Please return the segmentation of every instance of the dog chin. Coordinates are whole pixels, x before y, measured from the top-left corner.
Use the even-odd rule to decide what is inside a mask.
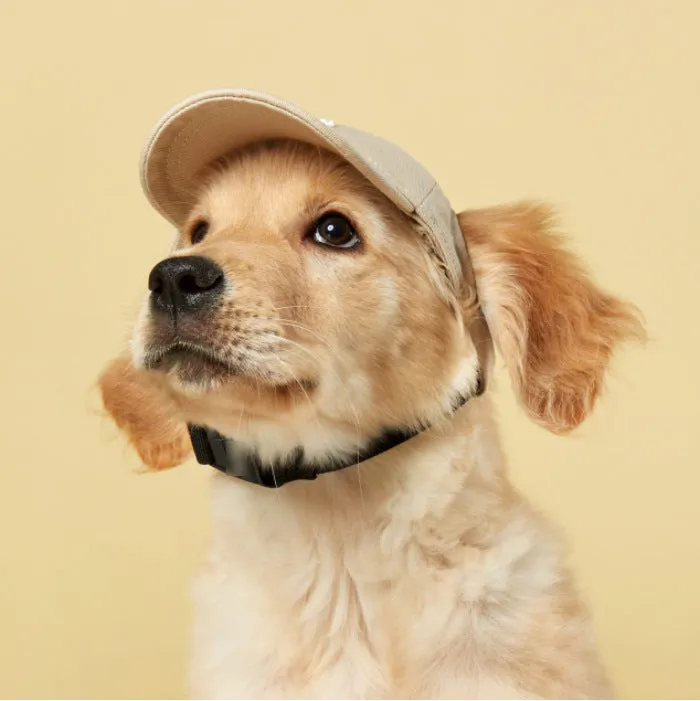
[[[181,363],[174,363],[168,370],[156,370],[165,373],[166,379],[171,386],[185,394],[197,395],[212,391],[221,387],[234,376],[220,370],[193,364],[189,362]]]
[[[209,394],[223,387],[226,382],[218,377],[205,375],[204,373],[198,375],[180,372],[176,367],[165,373],[165,379],[168,385],[178,394],[184,398],[189,397],[194,398]]]

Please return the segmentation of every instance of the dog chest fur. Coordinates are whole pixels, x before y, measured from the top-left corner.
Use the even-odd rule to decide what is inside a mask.
[[[497,440],[491,427],[469,430],[470,416],[484,411],[477,405],[463,410],[464,436],[426,434],[394,458],[373,466],[371,474],[351,470],[271,492],[216,475],[212,489],[214,534],[208,561],[197,583],[192,691],[197,698],[389,698],[446,697],[517,698],[531,696],[530,676],[547,679],[553,690],[571,689],[572,680],[561,676],[591,673],[561,655],[589,638],[586,619],[571,595],[559,544],[504,479]]]

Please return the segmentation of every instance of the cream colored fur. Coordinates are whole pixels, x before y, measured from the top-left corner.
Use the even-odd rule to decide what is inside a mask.
[[[224,302],[212,314],[182,331],[208,344],[222,361],[236,363],[240,374],[184,380],[177,365],[164,372],[143,369],[144,359],[160,330],[146,307],[138,319],[130,352],[112,363],[100,379],[105,406],[150,467],[163,470],[191,457],[185,422],[203,423],[258,448],[265,457],[282,456],[301,444],[309,455],[351,454],[382,428],[431,420],[435,426],[406,444],[353,468],[271,490],[212,473],[213,541],[196,586],[191,688],[197,698],[601,698],[611,694],[596,648],[587,612],[576,596],[560,542],[509,483],[488,392],[450,415],[454,394],[475,390],[480,367],[489,386],[492,364],[491,336],[511,372],[516,392],[529,415],[550,430],[564,433],[585,419],[601,389],[605,368],[617,342],[643,333],[631,307],[595,287],[577,261],[548,230],[548,212],[533,204],[461,214],[460,221],[475,268],[477,288],[450,289],[416,227],[348,166],[329,154],[296,144],[272,144],[247,149],[213,171],[205,181],[190,221],[207,220],[211,230],[203,242],[191,246],[185,226],[174,253],[210,256],[224,269],[228,286]],[[335,251],[310,243],[307,233],[320,214],[331,209],[349,215],[363,240],[360,250]]]

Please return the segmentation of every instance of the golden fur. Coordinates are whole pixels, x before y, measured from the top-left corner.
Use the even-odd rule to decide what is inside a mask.
[[[577,260],[549,230],[548,210],[531,203],[458,215],[474,267],[478,292],[468,284],[455,294],[415,225],[344,162],[327,153],[296,143],[269,143],[247,148],[213,169],[206,177],[189,225],[179,234],[174,253],[212,257],[225,271],[227,286],[223,301],[208,313],[184,322],[179,331],[187,342],[204,344],[220,361],[237,366],[238,373],[198,373],[176,363],[166,372],[143,369],[150,350],[164,331],[145,305],[134,330],[131,352],[111,364],[100,379],[104,405],[148,466],[157,470],[178,465],[191,456],[185,422],[203,423],[258,448],[264,458],[284,455],[301,444],[308,455],[350,454],[384,427],[432,422],[434,428],[362,465],[271,491],[213,473],[213,542],[195,593],[195,626],[191,681],[194,696],[212,698],[585,698],[610,696],[586,613],[575,593],[560,543],[509,483],[487,392],[449,415],[455,393],[475,390],[480,367],[488,384],[493,340],[504,359],[527,414],[553,432],[566,432],[583,421],[601,392],[605,370],[618,342],[644,334],[633,308],[595,287]],[[348,215],[363,240],[358,249],[337,252],[310,242],[306,234],[320,214],[333,210]],[[208,237],[193,247],[188,239],[191,224],[203,219],[211,223]]]

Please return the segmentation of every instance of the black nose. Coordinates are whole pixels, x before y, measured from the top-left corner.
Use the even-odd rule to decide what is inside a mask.
[[[178,312],[199,311],[215,302],[222,293],[224,286],[224,273],[218,265],[208,258],[198,256],[171,257],[162,261],[153,268],[149,276],[148,285],[151,295],[152,306],[156,309],[174,314]]]

